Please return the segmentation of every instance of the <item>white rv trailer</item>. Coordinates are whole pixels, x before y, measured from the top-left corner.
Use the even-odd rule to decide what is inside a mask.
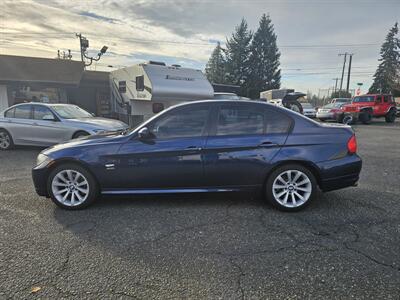
[[[116,103],[114,111],[119,112],[125,107],[129,108],[127,113],[131,115],[130,122],[133,126],[140,123],[154,115],[162,107],[166,108],[176,104],[188,101],[206,99],[212,99],[214,91],[212,86],[203,73],[199,70],[187,68],[183,68],[177,65],[167,66],[163,63],[153,62],[148,62],[116,70],[110,73],[110,77],[113,102]]]

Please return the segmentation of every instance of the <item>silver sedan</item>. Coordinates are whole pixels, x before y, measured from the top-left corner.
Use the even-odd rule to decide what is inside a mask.
[[[66,141],[87,135],[92,135],[112,131],[119,131],[127,129],[128,125],[120,121],[111,119],[96,117],[75,105],[67,104],[24,103],[15,105],[0,113],[0,150],[6,150],[16,145],[48,146]]]

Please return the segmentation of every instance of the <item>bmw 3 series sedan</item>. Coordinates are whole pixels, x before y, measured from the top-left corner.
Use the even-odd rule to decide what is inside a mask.
[[[121,133],[96,135],[54,146],[43,151],[38,155],[37,162],[32,172],[34,184],[38,194],[52,199],[56,205],[66,209],[79,209],[90,205],[101,195],[121,195],[177,193],[234,192],[238,191],[261,192],[272,205],[281,210],[290,211],[300,210],[310,204],[318,196],[318,190],[328,191],[357,185],[362,164],[360,157],[356,154],[357,146],[356,139],[351,127],[344,125],[328,125],[320,124],[290,110],[261,102],[241,100],[205,100],[178,105],[168,109],[132,130]]]
[[[80,137],[88,135],[96,134],[107,131],[115,131],[127,129],[127,124],[117,120],[95,117],[88,112],[75,105],[69,104],[53,104],[35,103],[31,103],[17,104],[0,113],[0,150],[7,150],[16,145],[48,146]]]

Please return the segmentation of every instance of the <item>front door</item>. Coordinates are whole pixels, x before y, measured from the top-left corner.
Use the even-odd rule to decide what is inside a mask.
[[[57,117],[53,114],[49,108],[42,105],[33,105],[33,128],[35,133],[35,137],[38,143],[43,145],[47,145],[56,144],[67,140],[72,138],[70,132],[71,131],[64,127],[63,123],[56,119]]]
[[[206,143],[204,158],[204,163],[206,182],[208,186],[224,188],[229,187],[253,188],[263,183],[265,174],[273,157],[276,155],[286,140],[291,121],[287,116],[275,110],[271,110],[264,105],[234,104],[228,104],[219,106],[219,110],[216,116],[216,121],[211,131]]]
[[[164,114],[147,125],[153,137],[145,139],[135,137],[123,144],[117,155],[106,157],[104,163],[113,163],[115,170],[109,170],[110,174],[107,181],[107,188],[144,189],[179,189],[196,188],[202,186],[204,182],[203,172],[202,153],[205,143],[206,128],[209,115],[209,108],[206,104],[188,107],[178,108]]]

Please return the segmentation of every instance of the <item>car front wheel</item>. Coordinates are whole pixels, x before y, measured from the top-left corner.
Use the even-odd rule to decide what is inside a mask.
[[[306,168],[300,165],[295,164],[293,165],[286,165],[279,168],[272,172],[267,181],[266,188],[266,196],[268,201],[276,208],[283,211],[298,211],[310,204],[315,197],[317,190],[317,184],[314,175]]]
[[[65,209],[73,210],[85,208],[94,202],[98,194],[98,188],[94,177],[85,169],[78,165],[72,164],[65,164],[57,167],[51,172],[48,181],[48,190],[51,198],[55,204]]]

